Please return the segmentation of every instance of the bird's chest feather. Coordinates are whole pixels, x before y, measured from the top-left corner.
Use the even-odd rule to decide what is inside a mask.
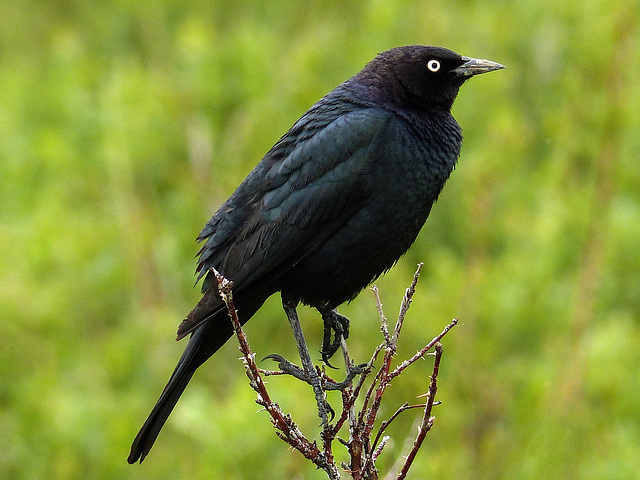
[[[462,140],[460,127],[450,115],[425,119],[415,115],[407,119],[406,123],[397,125],[393,132],[386,134],[394,140],[390,142],[383,138],[379,139],[372,149],[379,157],[374,160],[374,167],[369,178],[370,197],[379,215],[380,219],[395,225],[404,224],[407,229],[419,230],[457,162]]]
[[[461,133],[454,119],[444,126],[418,125],[419,131],[401,124],[392,130],[381,133],[371,145],[363,169],[351,173],[362,177],[367,198],[357,211],[338,229],[293,269],[287,277],[287,289],[308,304],[334,306],[351,298],[375,278],[388,269],[403,255],[416,238],[455,164],[460,150]]]

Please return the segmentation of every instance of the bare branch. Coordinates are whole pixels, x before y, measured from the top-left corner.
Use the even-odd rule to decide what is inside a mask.
[[[416,271],[414,274],[412,282],[405,292],[401,305],[400,310],[394,331],[392,343],[396,344],[407,312],[411,304],[413,296],[415,292],[417,284],[423,264],[424,263],[419,263]]]
[[[395,419],[398,415],[407,410],[412,409],[420,408],[424,408],[426,404],[411,405],[407,402],[400,407],[389,419],[382,422],[379,429],[374,441],[372,442],[374,445],[377,444],[380,437],[385,430]]]
[[[260,370],[255,363],[255,355],[251,350],[247,339],[242,329],[234,304],[232,292],[233,282],[229,281],[214,269],[212,269],[216,278],[220,295],[227,307],[240,348],[244,358],[245,367],[250,380],[250,385],[258,393],[257,403],[265,408],[271,416],[272,422],[278,430],[277,435],[294,448],[302,453],[304,457],[312,461],[319,468],[323,469],[331,480],[340,480],[340,475],[332,457],[327,455],[327,451],[321,451],[315,442],[311,442],[304,436],[290,416],[284,414],[278,404],[272,401],[261,376]]]
[[[368,412],[364,434],[369,438],[375,420],[381,403],[382,397],[391,379],[389,373],[391,361],[397,350],[397,344],[400,332],[407,312],[411,303],[423,264],[419,263],[417,269],[414,274],[412,282],[406,291],[401,304],[400,310],[393,334],[387,342],[385,338],[385,354],[382,366],[374,381],[373,387],[377,381],[378,383],[371,409]],[[382,319],[383,313],[380,320],[384,323]],[[379,308],[380,313],[383,310]]]
[[[443,330],[443,331],[424,347],[420,350],[411,358],[402,362],[394,371],[390,373],[390,377],[393,378],[399,375],[406,368],[422,357],[448,333],[448,331],[458,324],[458,319],[454,318]]]
[[[379,294],[379,288],[374,284],[371,288],[374,294],[376,302],[376,306],[378,310],[381,323],[381,330],[383,334],[386,343],[390,343],[390,337],[388,327],[388,321],[383,311],[381,300]]]
[[[350,462],[341,466],[354,480],[374,480],[378,478],[378,471],[375,465],[390,437],[384,434],[391,423],[402,413],[409,409],[424,408],[423,417],[418,434],[397,478],[404,479],[434,421],[431,413],[437,388],[437,377],[442,351],[440,341],[448,331],[458,323],[455,318],[436,337],[412,357],[404,361],[392,371],[391,363],[396,353],[399,336],[414,294],[422,265],[419,264],[411,284],[405,292],[393,333],[389,333],[388,322],[384,314],[378,290],[373,287],[384,340],[374,351],[369,362],[355,367],[349,355],[345,340],[340,339],[347,373],[347,381],[337,383],[322,369],[316,366],[323,392],[338,387],[342,394],[342,410],[334,423],[324,422],[320,431],[321,445],[308,439],[289,415],[284,413],[277,403],[272,400],[263,381],[263,376],[280,375],[285,372],[265,370],[258,368],[235,309],[232,292],[233,283],[214,270],[220,295],[227,307],[240,348],[242,357],[250,384],[257,394],[256,402],[269,413],[278,437],[326,472],[329,480],[340,480],[340,472],[335,463],[332,446],[335,439],[348,448]],[[382,422],[372,442],[371,438],[384,394],[392,379],[398,376],[409,366],[426,355],[435,355],[435,361],[425,403],[416,405],[404,404],[388,419]],[[384,354],[381,364],[374,377],[370,375],[383,350]],[[296,375],[296,367],[291,363],[285,373],[305,379],[303,375]],[[338,434],[347,424],[349,435],[348,441],[341,439]],[[356,404],[368,382],[360,410],[356,412]],[[360,375],[357,383],[353,384],[356,373]],[[435,353],[427,352],[435,346]],[[275,359],[282,358],[276,355],[269,355]]]
[[[374,465],[378,457],[382,452],[383,449],[390,438],[390,436],[385,436],[380,443],[376,448],[372,455],[372,462]]]
[[[428,432],[431,428],[435,420],[431,413],[437,389],[437,378],[439,371],[439,367],[443,348],[441,343],[436,343],[435,348],[435,360],[426,402],[422,423],[412,449],[409,454],[398,476],[398,480],[404,480],[411,465]]]

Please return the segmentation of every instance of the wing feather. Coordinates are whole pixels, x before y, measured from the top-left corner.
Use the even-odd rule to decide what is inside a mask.
[[[245,291],[256,288],[265,289],[265,283],[271,283],[275,292],[278,278],[325,241],[363,207],[367,199],[368,173],[377,156],[371,150],[376,138],[388,127],[389,122],[397,121],[393,114],[377,108],[361,108],[339,115],[309,136],[309,129],[303,129],[305,141],[294,142],[289,136],[296,134],[296,126],[278,142],[205,226],[198,239],[205,242],[199,253],[198,278],[205,276],[203,291],[205,295],[215,280],[209,272],[213,267],[235,283],[234,293],[239,296]],[[180,325],[179,334],[184,337],[212,313],[199,308],[198,315],[191,315]]]

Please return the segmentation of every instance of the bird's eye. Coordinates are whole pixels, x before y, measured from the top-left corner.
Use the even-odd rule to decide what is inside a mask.
[[[435,72],[439,71],[439,70],[441,66],[440,62],[438,60],[432,59],[427,64],[427,66],[430,71],[435,73]]]

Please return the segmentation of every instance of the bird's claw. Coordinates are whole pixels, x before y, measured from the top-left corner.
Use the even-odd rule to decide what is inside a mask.
[[[289,361],[280,355],[276,354],[269,354],[263,358],[263,361],[268,359],[276,361],[278,363],[278,367],[283,373],[288,374],[313,386],[314,384],[314,380],[320,381],[318,374],[314,371],[315,375],[306,373],[303,369]],[[324,407],[325,413],[329,413],[330,417],[329,422],[333,421],[335,417],[335,412],[329,403],[324,399]],[[324,424],[326,420],[326,416],[320,412],[323,419]],[[331,390],[332,388],[324,388]]]
[[[324,331],[321,354],[324,363],[329,367],[335,369],[335,367],[328,361],[336,352],[340,348],[341,342],[341,338],[347,339],[349,335],[349,320],[347,317],[340,314],[335,310],[330,311],[322,314],[324,327]],[[332,331],[333,333],[333,342],[332,339]]]
[[[350,367],[347,372],[347,375],[344,381],[338,382],[324,380],[324,386],[323,384],[325,390],[344,390],[349,387],[352,383],[353,379],[358,375],[363,373],[368,365],[368,363],[363,363],[358,365]]]
[[[279,354],[269,354],[263,358],[263,361],[268,359],[276,361],[281,372],[290,375],[311,385],[313,385],[313,379],[316,377],[306,373],[302,368],[287,360]],[[337,382],[322,377],[322,386],[323,390],[343,390],[348,387],[356,376],[363,373],[368,364],[364,363],[349,368],[345,380],[341,382]]]
[[[310,383],[309,375],[306,374],[302,368],[287,360],[280,355],[276,354],[269,354],[262,359],[262,361],[269,359],[278,362],[278,368],[283,372],[308,383]]]
[[[336,369],[338,368],[334,366],[329,362],[330,357],[338,350],[330,351],[328,352],[323,350],[321,353],[323,362],[326,366],[332,369]]]

